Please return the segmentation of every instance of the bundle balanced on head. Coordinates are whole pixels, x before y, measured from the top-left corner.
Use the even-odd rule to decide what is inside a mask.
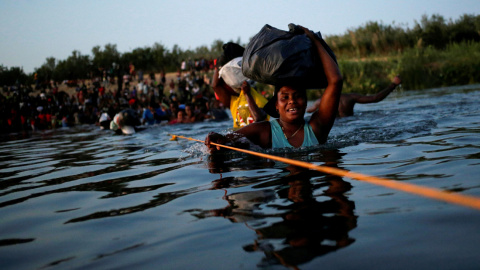
[[[313,146],[325,143],[335,120],[339,103],[343,81],[338,65],[327,51],[322,43],[308,28],[300,27],[313,44],[315,51],[321,61],[324,73],[328,84],[325,90],[317,111],[313,113],[307,124],[304,119],[307,106],[307,101],[306,88],[300,84],[295,83],[289,84],[275,85],[275,93],[273,98],[267,103],[263,109],[271,116],[278,119],[268,121],[256,122],[237,130],[233,133],[227,135],[223,135],[213,132],[208,134],[205,140],[205,143],[211,153],[221,148],[210,144],[211,143],[226,144],[233,144],[240,147],[247,148],[252,144],[259,146],[264,149],[275,148],[293,147],[295,148]],[[245,138],[249,140],[249,144],[245,145]]]
[[[236,129],[247,125],[254,122],[269,120],[269,118],[262,108],[268,101],[268,100],[251,87],[247,80],[249,79],[242,74],[241,69],[242,55],[246,49],[235,43],[229,42],[223,45],[223,53],[215,62],[213,81],[212,87],[218,100],[230,109],[233,120],[233,128]]]

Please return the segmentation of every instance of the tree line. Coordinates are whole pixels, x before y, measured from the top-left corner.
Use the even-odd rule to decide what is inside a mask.
[[[151,47],[137,48],[130,52],[120,53],[115,44],[107,44],[103,47],[95,46],[91,51],[91,55],[87,55],[75,50],[67,59],[59,60],[52,57],[47,58],[44,64],[30,74],[25,74],[21,68],[0,66],[0,85],[33,84],[36,79],[40,81],[57,81],[87,79],[100,75],[105,70],[111,73],[113,68],[125,68],[131,63],[146,73],[155,72],[172,72],[177,71],[182,61],[189,59],[214,59],[222,53],[223,40],[214,40],[210,46],[200,46],[193,50],[184,50],[177,45],[170,49],[157,42]],[[480,15],[473,15],[465,14],[454,20],[446,20],[443,16],[435,14],[429,17],[425,15],[411,28],[395,24],[391,25],[370,21],[364,25],[348,31],[341,35],[325,36],[325,39],[340,60],[357,59],[369,57],[400,55],[412,49],[417,48],[443,50],[460,43],[480,43]]]
[[[471,15],[465,14],[456,20],[446,20],[442,15],[423,16],[419,22],[416,21],[413,28],[404,27],[400,25],[386,25],[382,23],[371,21],[353,30],[348,30],[344,35],[333,35],[325,38],[326,42],[331,46],[335,53],[343,58],[360,57],[367,57],[373,55],[386,55],[400,53],[410,48],[419,47],[425,48],[430,47],[437,49],[444,49],[450,44],[466,42],[480,42],[480,15]]]

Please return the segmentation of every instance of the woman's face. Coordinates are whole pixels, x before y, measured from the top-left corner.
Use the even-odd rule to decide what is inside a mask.
[[[278,92],[276,107],[281,119],[285,121],[303,119],[306,110],[307,102],[305,91],[301,90],[297,90],[291,87],[287,86],[283,86]]]
[[[193,114],[191,106],[185,106],[185,113],[187,116],[191,116]]]
[[[184,115],[184,112],[180,110],[179,112],[178,110],[177,117],[179,119],[183,119]]]

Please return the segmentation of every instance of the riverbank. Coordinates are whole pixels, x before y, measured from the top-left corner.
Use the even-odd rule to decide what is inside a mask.
[[[76,86],[70,86],[65,83],[59,83],[58,86],[58,92],[62,91],[66,93],[71,96],[72,95],[76,93]],[[168,83],[172,80],[176,81],[177,76],[178,72],[175,72],[165,73],[166,81]],[[118,87],[119,86],[115,83],[108,85],[105,90],[108,92],[109,91],[113,92],[117,91]],[[43,91],[40,89],[37,90],[33,90],[30,95],[37,96]],[[87,87],[93,85],[93,81],[89,79],[85,79],[87,80],[84,80],[85,84]],[[156,73],[155,75],[155,79],[156,81],[160,81],[161,75],[161,73]],[[150,80],[148,76],[146,75],[145,74],[143,80]],[[131,86],[136,85],[136,81],[134,84],[132,82]],[[31,89],[35,89],[34,85]],[[115,77],[115,81],[116,83],[116,79]]]
[[[402,89],[407,90],[416,90],[427,89],[437,87],[445,87],[480,83],[480,60],[480,43],[462,43],[449,45],[446,49],[440,50],[431,47],[425,48],[416,48],[410,49],[387,56],[374,56],[358,58],[342,58],[341,55],[337,55],[338,63],[344,79],[343,93],[354,92],[364,94],[371,94],[376,93],[388,85],[396,74],[400,74],[402,78]],[[75,93],[75,88],[61,83],[59,90],[71,94]],[[171,72],[166,74],[166,79],[168,83],[171,79],[176,80],[177,72]],[[271,90],[271,86],[258,84],[259,91]],[[107,90],[116,91],[116,85],[112,85]],[[309,96],[309,99],[315,99],[319,96]],[[160,74],[156,73],[156,79],[160,79]],[[39,94],[39,91],[35,91],[34,94]]]
[[[419,90],[432,88],[474,84],[480,83],[480,60],[480,43],[468,42],[470,43],[462,43],[452,44],[441,50],[432,47],[422,48],[414,48],[392,54],[388,56],[374,56],[363,58],[345,58],[339,57],[338,63],[344,79],[344,92],[355,92],[365,94],[370,94],[378,92],[382,87],[386,86],[395,75],[400,74],[402,78],[402,87],[406,90]]]

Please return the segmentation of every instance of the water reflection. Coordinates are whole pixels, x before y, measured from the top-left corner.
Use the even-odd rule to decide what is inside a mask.
[[[292,166],[283,167],[280,178],[277,173],[270,181],[260,177],[245,177],[241,179],[230,177],[218,179],[212,182],[212,189],[225,189],[224,200],[228,203],[225,207],[217,209],[201,210],[191,210],[190,213],[200,219],[211,217],[223,217],[235,223],[245,223],[246,227],[254,231],[255,236],[251,243],[242,247],[247,252],[263,252],[264,256],[258,266],[262,267],[281,264],[294,268],[315,258],[352,244],[355,240],[349,236],[349,232],[357,226],[357,217],[354,212],[355,204],[345,194],[353,188],[350,183],[346,182],[340,177],[328,175],[318,172]],[[335,150],[322,150],[318,156],[326,166],[337,167],[342,154]],[[231,162],[222,157],[217,159],[214,155],[208,160],[215,163],[209,165],[212,173],[221,173],[233,166],[227,164],[225,169],[218,165]],[[245,185],[251,185],[251,190],[229,194],[226,188],[237,188]],[[257,163],[243,161],[249,168]],[[269,162],[269,167],[283,166]],[[235,165],[243,164],[237,160]],[[268,164],[262,164],[263,169]]]
[[[253,170],[260,169],[269,168],[273,167],[275,163],[272,161],[264,158],[260,158],[253,156],[249,156],[246,160],[245,158],[246,154],[230,152],[224,152],[213,155],[209,155],[207,159],[207,166],[210,173],[215,174],[220,174],[233,171],[240,170],[244,171],[247,170]],[[226,185],[223,187],[229,187],[228,181],[222,178],[215,182],[219,185]]]
[[[290,174],[280,179],[286,183],[276,191],[278,197],[289,202],[285,204],[273,204],[268,206],[281,212],[281,220],[266,225],[256,224],[250,226],[256,233],[257,237],[252,244],[243,247],[245,251],[259,251],[264,252],[265,256],[262,260],[261,265],[270,265],[279,262],[284,265],[293,267],[309,261],[314,258],[347,246],[355,241],[348,235],[349,231],[356,227],[357,218],[354,214],[355,204],[346,197],[345,193],[351,189],[351,185],[338,177],[326,177],[314,171],[299,170],[295,168],[289,167]],[[324,190],[321,194],[314,196],[318,189]],[[282,243],[275,243],[281,239]],[[320,176],[317,180],[311,180]]]

